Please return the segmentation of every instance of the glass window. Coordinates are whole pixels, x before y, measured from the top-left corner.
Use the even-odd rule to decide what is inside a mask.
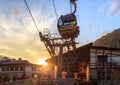
[[[14,71],[14,67],[11,67],[11,71]]]
[[[77,23],[74,21],[72,22],[67,22],[63,24],[65,25],[73,25]]]
[[[15,71],[18,71],[18,67],[15,67]]]
[[[59,18],[58,23],[59,26],[63,25],[61,18]]]
[[[20,71],[23,71],[24,70],[23,67],[20,67]]]
[[[6,68],[2,67],[2,71],[5,71],[5,69]]]
[[[9,71],[9,67],[8,68],[7,66],[6,71]]]

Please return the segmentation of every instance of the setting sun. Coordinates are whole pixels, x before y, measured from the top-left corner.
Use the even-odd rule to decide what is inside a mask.
[[[47,66],[48,65],[46,61],[45,60],[47,59],[42,58],[40,60],[39,58],[37,63],[41,65]]]

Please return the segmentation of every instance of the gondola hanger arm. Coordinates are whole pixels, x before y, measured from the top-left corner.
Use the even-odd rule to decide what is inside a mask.
[[[71,5],[74,5],[74,11],[70,14],[75,14],[77,6],[76,5],[76,0],[70,0]]]

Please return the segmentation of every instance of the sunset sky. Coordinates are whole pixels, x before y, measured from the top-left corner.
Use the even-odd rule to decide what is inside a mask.
[[[30,15],[25,5],[24,0],[0,0],[0,55],[9,56],[7,57],[16,58],[21,58],[26,59],[33,63],[37,63],[37,60],[44,58],[46,59],[50,57],[45,47],[41,41],[40,41],[38,33],[34,25]],[[75,40],[81,45],[88,44],[86,43],[92,42],[104,35],[116,29],[120,28],[120,0],[77,0],[77,10],[76,15],[78,23],[78,26],[80,26],[80,34],[78,38]],[[41,32],[45,28],[49,28],[49,29],[53,34],[54,32],[58,33],[56,25],[57,21],[54,10],[52,0],[26,0],[28,3],[30,9],[37,23],[38,27]],[[55,2],[56,7],[58,16],[62,14],[64,15],[65,14],[70,13],[70,9],[69,0],[54,0]]]

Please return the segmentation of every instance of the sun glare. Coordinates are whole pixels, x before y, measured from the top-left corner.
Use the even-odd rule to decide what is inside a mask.
[[[40,65],[48,66],[46,65],[48,65],[46,61],[45,60],[47,59],[41,58],[43,59],[38,59],[38,62],[36,62]]]

